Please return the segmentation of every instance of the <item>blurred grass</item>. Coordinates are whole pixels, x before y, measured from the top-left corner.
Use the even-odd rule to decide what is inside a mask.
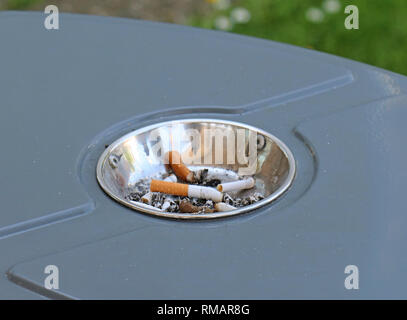
[[[2,9],[9,10],[25,10],[32,6],[33,5],[39,3],[40,3],[44,0],[9,0],[5,2]]]
[[[231,32],[274,40],[326,52],[366,63],[407,75],[407,0],[342,0],[340,10],[336,13],[330,14],[325,12],[323,22],[315,23],[306,19],[306,11],[313,6],[321,9],[324,0],[243,0],[239,1],[232,1],[232,7],[226,10],[213,10],[210,15],[192,17],[190,23],[195,26],[207,28],[214,28],[214,19],[220,15],[228,16],[231,10],[237,6],[246,8],[251,13],[251,20],[245,24],[235,24]],[[344,8],[349,4],[357,5],[359,9],[359,30],[347,30],[344,26],[345,15]]]
[[[214,29],[214,22],[217,17],[222,16],[229,17],[232,10],[237,7],[247,8],[251,15],[250,22],[243,24],[235,24],[230,32],[274,40],[326,52],[370,64],[407,75],[407,0],[340,0],[341,7],[337,13],[329,13],[323,10],[323,4],[325,0],[229,0],[230,4],[229,8],[221,10],[216,9],[216,3],[226,0],[192,0],[198,3],[212,3],[212,10],[202,10],[200,14],[188,18],[187,24],[199,27]],[[28,10],[41,8],[47,4],[52,4],[52,0],[0,0],[0,9],[17,10]],[[344,26],[345,15],[344,8],[350,4],[357,5],[359,9],[359,30],[347,30]],[[105,7],[106,14],[113,15],[122,15],[125,1],[117,0],[117,10],[107,7],[102,1],[90,0],[84,0],[83,5],[92,3]],[[306,11],[312,7],[321,9],[324,15],[323,21],[316,23],[306,18]],[[146,18],[162,21],[163,10],[156,10],[156,16]],[[167,4],[165,10],[180,10],[179,6],[172,6]],[[144,18],[148,13],[139,12],[137,17]],[[161,0],[149,0],[159,6],[161,5]],[[64,4],[70,4],[70,0],[64,0]],[[79,9],[73,6],[74,13]],[[134,4],[140,0],[132,0]]]

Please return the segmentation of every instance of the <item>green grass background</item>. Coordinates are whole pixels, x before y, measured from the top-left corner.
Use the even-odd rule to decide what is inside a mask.
[[[324,20],[318,24],[307,21],[305,13],[309,7],[321,7],[323,0],[242,0],[237,4],[251,11],[251,20],[248,24],[235,25],[231,32],[269,39],[322,51],[370,64],[407,75],[407,0],[341,0],[341,8],[339,12],[334,14],[325,14]],[[359,30],[347,30],[344,26],[345,15],[344,8],[349,4],[357,5],[359,12]],[[213,12],[211,17],[195,17],[191,19],[191,25],[213,28],[213,20],[220,14],[227,16],[230,9],[225,12]]]
[[[321,7],[324,0],[232,0],[232,7],[224,11],[213,9],[203,14],[199,14],[189,18],[188,24],[205,28],[214,28],[214,20],[221,15],[228,16],[234,7],[245,7],[251,14],[251,20],[246,24],[236,24],[230,32],[270,39],[313,49],[360,61],[407,75],[407,44],[407,0],[341,0],[341,10],[334,14],[325,14],[324,20],[320,23],[314,23],[307,20],[305,13],[309,7]],[[350,4],[357,5],[359,9],[359,30],[347,30],[344,26],[345,15],[344,10],[345,6]],[[8,0],[3,9],[22,10],[29,9],[34,4],[45,2],[41,0]]]

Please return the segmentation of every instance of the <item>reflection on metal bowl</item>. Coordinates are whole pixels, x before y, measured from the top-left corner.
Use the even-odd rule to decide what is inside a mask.
[[[211,119],[187,119],[183,120],[162,122],[133,131],[120,138],[109,146],[102,154],[97,165],[97,178],[100,185],[107,194],[117,201],[135,210],[158,216],[179,219],[205,219],[231,216],[250,211],[265,205],[276,199],[286,191],[292,183],[295,175],[295,162],[292,154],[286,145],[277,138],[263,130],[240,123],[228,121]],[[249,197],[255,194],[262,194],[264,198],[260,201],[225,212],[198,213],[190,213],[168,212],[133,201],[129,200],[127,196],[140,180],[160,179],[168,173],[168,166],[165,161],[165,153],[176,149],[190,170],[196,172],[203,169],[207,169],[208,175],[219,179],[222,183],[239,180],[243,177],[252,176],[255,180],[254,188],[229,192],[230,196]]]

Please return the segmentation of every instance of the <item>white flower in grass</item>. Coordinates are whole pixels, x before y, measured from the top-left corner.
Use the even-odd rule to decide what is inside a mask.
[[[325,0],[322,5],[323,9],[328,13],[332,13],[331,14],[339,12],[341,5],[339,0]]]
[[[322,22],[324,18],[324,14],[322,10],[318,8],[314,7],[310,7],[312,8],[307,9],[306,14],[306,19],[314,23],[318,23]]]
[[[225,10],[229,9],[231,5],[231,1],[229,0],[217,0],[213,2],[213,6],[218,10]]]
[[[225,16],[220,16],[215,19],[214,24],[215,28],[220,30],[227,31],[232,29],[233,25],[233,24],[229,18]]]
[[[233,22],[238,23],[246,23],[250,21],[251,16],[250,12],[246,9],[242,7],[237,7],[232,10],[230,15]]]

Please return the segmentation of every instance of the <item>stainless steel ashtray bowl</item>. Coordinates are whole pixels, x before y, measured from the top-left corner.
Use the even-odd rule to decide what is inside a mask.
[[[230,216],[250,211],[268,204],[283,194],[292,184],[295,174],[295,163],[292,153],[284,143],[274,136],[260,129],[241,123],[212,119],[187,119],[183,120],[162,122],[136,130],[125,135],[106,148],[99,160],[97,166],[97,180],[104,191],[112,198],[128,207],[138,211],[158,216],[179,219],[204,219]],[[245,205],[240,205],[229,211],[188,213],[163,211],[157,204],[146,205],[140,201],[135,200],[129,195],[138,190],[141,182],[149,188],[149,183],[152,179],[161,180],[171,174],[171,167],[166,156],[169,151],[177,151],[181,157],[180,161],[195,174],[201,175],[204,171],[206,177],[222,183],[232,182],[250,177],[254,178],[255,183],[252,188],[228,192],[227,197],[241,201]],[[244,201],[241,199],[254,199],[256,197],[256,201]]]

